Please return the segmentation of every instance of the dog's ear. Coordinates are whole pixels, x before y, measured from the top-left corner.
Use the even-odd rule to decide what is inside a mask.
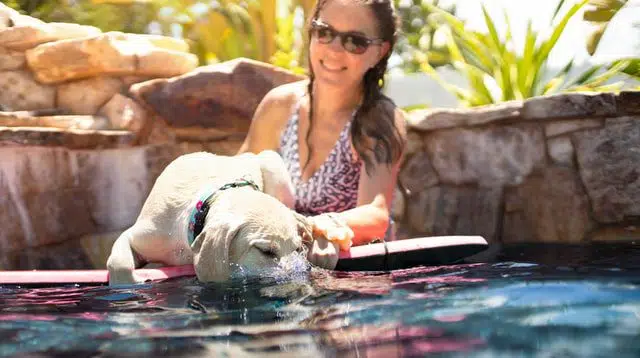
[[[229,215],[221,214],[208,216],[207,224],[204,229],[195,239],[191,247],[193,252],[194,267],[198,280],[202,282],[219,282],[228,279],[230,272],[230,252],[232,241],[240,230],[241,225],[237,220]]]
[[[270,150],[265,150],[257,155],[260,165],[262,176],[264,191],[267,194],[276,198],[290,209],[294,208],[295,200],[294,187],[290,176],[287,170],[284,162],[282,158],[277,152]]]

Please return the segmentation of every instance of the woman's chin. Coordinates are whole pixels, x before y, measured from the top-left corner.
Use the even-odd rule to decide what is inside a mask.
[[[315,75],[315,80],[323,84],[324,85],[333,87],[338,88],[347,88],[351,86],[351,81],[349,81],[348,76],[346,71],[337,71],[333,72],[325,71],[319,71]]]

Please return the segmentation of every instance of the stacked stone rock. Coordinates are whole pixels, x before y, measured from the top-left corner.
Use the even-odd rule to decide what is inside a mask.
[[[0,126],[5,126],[3,139],[7,140],[10,135],[14,142],[21,132],[29,131],[28,127],[48,127],[49,132],[59,136],[61,130],[119,130],[123,133],[102,133],[114,140],[135,141],[143,132],[149,120],[144,108],[129,96],[129,86],[149,79],[170,77],[186,73],[196,68],[198,64],[197,56],[188,53],[188,45],[182,40],[159,36],[128,34],[117,32],[104,33],[95,27],[63,23],[47,23],[32,17],[22,15],[0,3]],[[24,134],[24,138],[41,138],[46,141],[46,135],[38,136]]]

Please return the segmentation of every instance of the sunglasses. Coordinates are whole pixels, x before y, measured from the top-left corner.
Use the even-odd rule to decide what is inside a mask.
[[[312,20],[311,27],[312,35],[315,36],[320,43],[327,44],[331,43],[336,37],[340,37],[340,42],[343,48],[350,53],[359,55],[365,53],[370,45],[379,45],[385,41],[381,39],[371,39],[361,34],[350,32],[339,32],[327,24],[314,20]]]

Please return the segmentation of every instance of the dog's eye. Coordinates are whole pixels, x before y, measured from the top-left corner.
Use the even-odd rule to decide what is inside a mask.
[[[261,254],[270,258],[275,258],[279,255],[277,255],[279,248],[273,241],[269,240],[257,240],[253,242],[253,247],[254,245],[255,249],[259,250]]]
[[[266,250],[259,250],[261,253],[270,258],[275,258],[277,256],[275,252],[274,251]]]

